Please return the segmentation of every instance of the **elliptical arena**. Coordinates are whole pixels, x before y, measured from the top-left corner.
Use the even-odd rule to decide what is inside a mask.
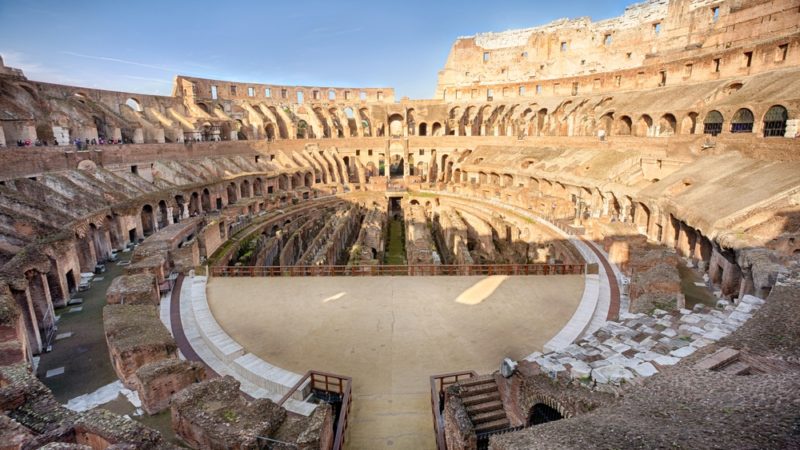
[[[282,86],[176,76],[171,97],[96,90],[34,81],[0,61],[0,340],[1,448],[403,449],[656,448],[791,448],[800,446],[800,284],[800,142],[797,138],[800,94],[800,4],[797,0],[755,1],[658,0],[632,5],[619,17],[599,22],[566,19],[535,28],[457,38],[440,74],[434,100],[396,99],[392,88]]]

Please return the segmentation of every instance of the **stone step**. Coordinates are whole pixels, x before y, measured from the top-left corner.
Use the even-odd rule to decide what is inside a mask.
[[[481,413],[470,417],[470,418],[474,425],[490,422],[496,421],[502,419],[507,419],[504,409],[497,410]]]
[[[740,355],[738,350],[726,347],[725,347],[702,359],[695,364],[695,368],[707,370],[717,370],[738,360]]]
[[[494,392],[498,390],[496,383],[486,384],[481,384],[470,387],[461,391],[461,397],[463,398],[483,394]]]
[[[511,425],[507,418],[503,418],[494,421],[481,423],[475,426],[475,432],[479,433],[500,430],[507,428]]]
[[[503,403],[499,400],[492,400],[485,402],[479,403],[466,407],[467,413],[471,415],[497,410],[503,410]]]
[[[721,372],[737,375],[747,375],[750,371],[750,366],[742,361],[737,361],[731,364],[729,364],[717,370]]]
[[[469,387],[483,384],[496,383],[493,375],[482,375],[458,382],[459,385],[463,387]]]
[[[466,397],[467,396],[462,396],[462,400],[463,404],[467,407],[472,406],[479,404],[491,402],[500,400],[500,396],[499,392],[495,390],[494,392]]]

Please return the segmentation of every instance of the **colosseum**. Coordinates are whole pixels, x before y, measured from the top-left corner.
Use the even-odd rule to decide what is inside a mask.
[[[371,449],[800,448],[800,0],[647,0],[608,20],[564,19],[536,27],[456,38],[430,100],[397,99],[393,87],[290,86],[175,75],[170,96],[133,94],[35,81],[0,63],[0,449]]]

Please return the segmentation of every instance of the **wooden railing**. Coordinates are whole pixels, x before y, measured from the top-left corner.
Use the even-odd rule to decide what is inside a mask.
[[[335,417],[336,421],[335,426],[334,442],[330,450],[339,450],[343,449],[345,440],[345,434],[347,430],[352,400],[352,378],[325,372],[310,370],[279,400],[278,405],[281,406],[299,390],[303,390],[307,387],[311,389],[312,394],[319,396],[320,393],[337,396],[341,398],[341,403],[338,413]]]
[[[490,264],[486,265],[387,265],[365,266],[217,266],[211,267],[211,275],[223,277],[276,277],[285,276],[294,277],[317,276],[454,276],[477,275],[580,275],[586,272],[586,264]]]
[[[460,381],[472,378],[478,375],[473,371],[465,371],[463,372],[456,372],[430,376],[430,384],[431,406],[433,416],[434,428],[436,439],[437,450],[447,450],[444,431],[444,420],[442,414],[444,403],[444,396],[446,387]]]

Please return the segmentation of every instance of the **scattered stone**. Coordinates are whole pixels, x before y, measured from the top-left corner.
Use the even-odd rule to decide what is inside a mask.
[[[644,377],[649,377],[659,372],[652,364],[648,362],[643,363],[633,367],[633,369],[637,375]]]
[[[50,378],[56,376],[61,375],[65,373],[65,367],[62,366],[57,368],[51,369],[46,372],[45,378]]]

